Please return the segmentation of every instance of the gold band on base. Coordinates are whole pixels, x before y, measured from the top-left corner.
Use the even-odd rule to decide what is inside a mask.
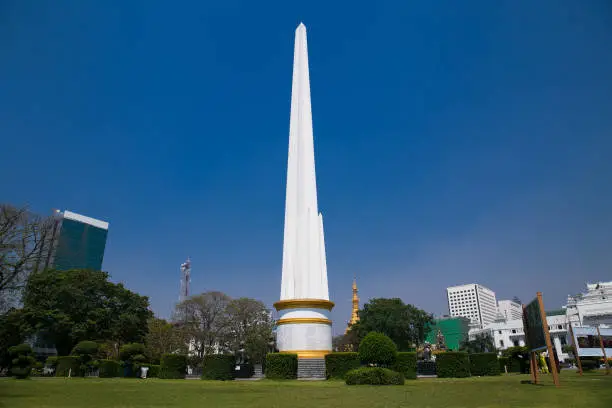
[[[330,319],[322,318],[285,318],[277,321],[276,323],[277,325],[290,324],[321,324],[332,325],[332,321]]]
[[[284,351],[280,351],[280,353],[287,354],[297,354],[299,359],[320,359],[325,358],[325,356],[333,352],[330,350],[286,350]]]
[[[305,308],[310,308],[325,309],[331,311],[335,304],[329,300],[319,299],[288,299],[277,302],[273,304],[277,311],[288,309]]]

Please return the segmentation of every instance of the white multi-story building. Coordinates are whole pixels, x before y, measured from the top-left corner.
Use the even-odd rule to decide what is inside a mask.
[[[611,282],[587,283],[587,292],[574,296],[568,295],[567,305],[564,308],[569,319],[573,325],[580,326],[591,326],[612,327],[612,280]]]
[[[479,284],[467,284],[447,288],[447,296],[450,316],[455,317],[465,317],[471,319],[471,325],[477,327],[481,328],[495,321],[497,314],[497,305],[495,293],[491,290]]]
[[[595,326],[606,327],[612,327],[612,282],[602,282],[593,284],[587,284],[587,292],[576,296],[568,296],[568,303],[560,310],[546,312],[549,331],[554,346],[560,361],[563,361],[569,357],[563,350],[563,346],[571,343],[569,328],[570,321],[573,327],[591,327]],[[515,346],[525,346],[525,336],[522,315],[517,318],[511,317],[516,315],[511,311],[518,309],[513,305],[506,315],[504,305],[507,301],[500,301],[499,315],[497,320],[481,329],[474,329],[469,332],[470,339],[474,339],[477,334],[482,333],[488,334],[492,337],[495,347],[500,350]]]
[[[501,320],[487,325],[484,329],[471,331],[469,335],[470,339],[474,339],[477,334],[484,333],[490,335],[493,340],[496,349],[501,350],[516,346],[526,346],[525,334],[522,317],[521,319]],[[563,352],[563,346],[571,343],[566,315],[558,312],[547,312],[547,321],[552,342],[556,350],[559,361],[564,361],[570,356]]]
[[[500,315],[504,317],[504,319],[509,320],[518,319],[522,319],[522,306],[521,304],[511,300],[498,300],[498,311]]]

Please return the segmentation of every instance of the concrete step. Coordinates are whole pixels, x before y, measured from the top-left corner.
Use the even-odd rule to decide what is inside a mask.
[[[298,379],[326,379],[326,368],[324,359],[298,359],[298,370],[297,375]]]

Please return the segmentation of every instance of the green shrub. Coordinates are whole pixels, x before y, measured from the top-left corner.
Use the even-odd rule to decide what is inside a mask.
[[[135,377],[139,375],[140,369],[143,364],[146,360],[145,353],[145,345],[138,343],[129,343],[122,346],[119,351],[119,356],[124,368],[123,376],[128,377]]]
[[[98,351],[98,343],[91,341],[81,341],[72,349],[71,355],[79,357],[81,367],[80,368],[82,372],[84,372],[93,366],[94,358]]]
[[[267,378],[274,379],[297,379],[297,374],[298,358],[297,354],[273,353],[269,353],[266,357],[266,370],[265,374]]]
[[[394,370],[403,374],[406,379],[416,379],[417,377],[416,371],[417,365],[417,356],[416,352],[398,352],[397,355]]]
[[[74,347],[71,354],[74,355],[95,355],[98,351],[99,346],[96,342],[92,341],[81,341]]]
[[[10,373],[18,379],[25,379],[29,377],[32,371],[32,368],[36,362],[35,358],[33,356],[32,348],[27,344],[22,344],[8,348],[11,360]]]
[[[464,352],[444,352],[436,355],[436,366],[438,378],[461,378],[470,376],[470,364],[468,354]]]
[[[159,378],[166,379],[184,379],[186,374],[187,364],[187,358],[185,355],[177,354],[166,354],[162,356],[161,361],[159,374]]]
[[[393,341],[387,336],[381,333],[371,332],[364,337],[359,346],[359,355],[362,362],[366,364],[371,364],[381,366],[391,366],[395,363],[397,352],[397,347]]]
[[[325,356],[326,374],[328,378],[344,379],[345,374],[349,371],[360,367],[361,365],[359,354],[356,352],[335,352]]]
[[[470,368],[470,372],[472,376],[495,376],[500,375],[500,368],[498,360],[496,353],[473,353],[469,354]]]
[[[345,376],[346,385],[403,385],[405,381],[404,375],[386,368],[378,367],[361,367],[347,372]]]
[[[160,365],[156,365],[152,364],[147,366],[149,367],[149,371],[147,373],[147,377],[156,378],[160,377],[159,376],[160,369]]]
[[[57,362],[57,366],[55,375],[58,377],[67,377],[69,374],[74,377],[80,376],[81,372],[80,367],[81,367],[80,358],[75,356],[64,356],[62,357],[58,357]]]
[[[121,376],[121,366],[118,361],[110,360],[98,360],[99,376],[101,378],[112,378]]]
[[[205,355],[202,366],[202,374],[201,378],[205,380],[234,380],[235,357],[231,355]]]
[[[587,358],[584,357],[580,359],[580,360],[583,372],[584,371],[590,371],[599,368],[600,364],[598,360],[599,359],[593,359],[586,357]]]
[[[498,362],[500,373],[505,373],[505,371],[507,368],[509,373],[510,372],[509,365],[509,358],[507,357],[499,357],[498,360]]]

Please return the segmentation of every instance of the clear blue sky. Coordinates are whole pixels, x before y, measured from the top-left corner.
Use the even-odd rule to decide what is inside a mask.
[[[67,209],[111,222],[104,266],[116,281],[149,296],[155,313],[168,317],[178,296],[180,263],[189,255],[193,260],[193,292],[217,289],[234,296],[254,296],[270,305],[279,297],[294,28],[303,20],[308,28],[319,201],[325,220],[331,298],[338,303],[334,316],[338,332],[350,316],[351,280],[356,273],[362,298],[398,296],[436,314],[446,312],[445,287],[474,281],[492,288],[501,299],[516,295],[526,301],[542,290],[547,307],[561,307],[567,294],[582,290],[585,280],[612,279],[612,52],[612,6],[609,1],[337,2],[300,2],[40,1],[7,0],[0,2],[0,147],[1,201],[30,205],[33,210],[46,214],[53,208]]]

